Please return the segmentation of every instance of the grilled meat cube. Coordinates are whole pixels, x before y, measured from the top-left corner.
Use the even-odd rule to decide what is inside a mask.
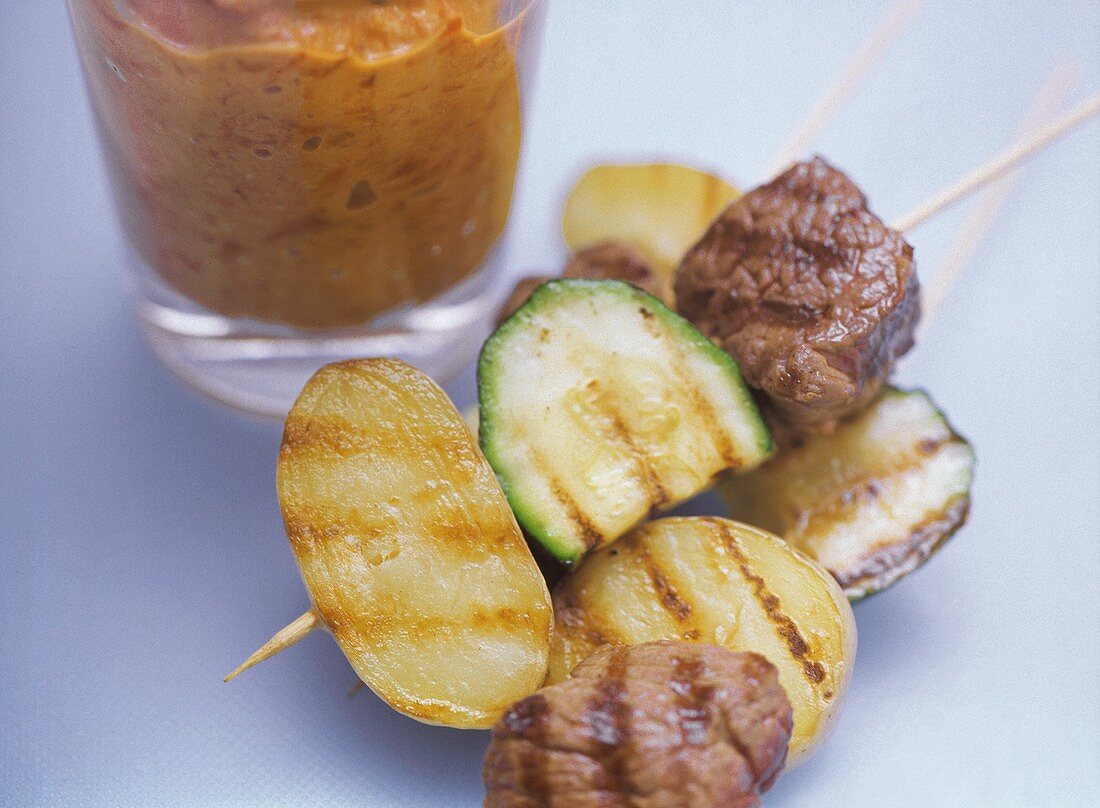
[[[911,245],[868,210],[865,196],[845,174],[817,158],[794,166],[767,185],[755,189],[730,205],[684,258],[676,272],[675,293],[679,312],[736,358],[748,383],[766,394],[785,421],[805,431],[830,432],[838,420],[861,410],[875,397],[897,361],[913,344],[913,333],[919,318],[919,291]]]

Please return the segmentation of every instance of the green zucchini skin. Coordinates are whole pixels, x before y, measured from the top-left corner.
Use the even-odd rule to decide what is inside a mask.
[[[624,282],[558,279],[539,285],[525,304],[504,321],[484,345],[478,361],[479,441],[522,527],[560,561],[572,565],[591,550],[611,542],[651,514],[671,507],[706,489],[715,475],[727,469],[751,470],[773,452],[774,443],[734,359],[654,297]]]
[[[737,478],[723,477],[717,485],[733,517],[774,532],[825,567],[838,581],[851,601],[857,601],[884,590],[923,565],[965,524],[969,512],[976,455],[970,443],[958,434],[925,391],[887,387],[864,411],[840,424],[832,435],[787,435],[777,432],[780,451],[773,459],[750,474]]]

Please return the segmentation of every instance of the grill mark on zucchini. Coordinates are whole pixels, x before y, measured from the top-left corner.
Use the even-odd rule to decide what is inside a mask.
[[[922,439],[905,454],[903,462],[893,464],[854,479],[831,499],[821,501],[818,507],[794,511],[790,520],[781,532],[789,535],[789,539],[796,542],[804,538],[803,527],[812,521],[822,520],[831,523],[838,522],[861,509],[865,503],[875,501],[891,489],[882,485],[894,479],[920,472],[938,450],[959,444],[949,437],[938,439]],[[937,447],[935,452],[925,453],[925,445]],[[917,452],[924,453],[922,457],[912,459]]]
[[[741,575],[750,586],[756,599],[763,608],[767,617],[772,623],[777,635],[785,642],[791,654],[799,661],[804,677],[815,689],[826,680],[825,667],[811,656],[811,648],[792,619],[783,611],[779,598],[769,591],[763,578],[753,572],[749,560],[744,554],[736,537],[721,521],[703,518],[717,533],[724,547],[734,559]],[[830,690],[822,694],[827,700],[833,696]]]
[[[633,440],[630,428],[625,423],[622,411],[610,399],[608,395],[604,395],[597,381],[594,377],[585,385],[585,389],[590,390],[594,395],[593,406],[597,414],[605,416],[610,423],[611,430],[598,430],[610,442],[624,450],[632,459],[640,472],[634,475],[634,479],[645,488],[651,511],[668,502],[671,498],[652,464],[650,454]]]
[[[850,588],[859,588],[863,584],[879,584],[874,591],[884,588],[910,572],[934,554],[967,520],[970,504],[970,495],[962,494],[953,499],[945,510],[935,514],[913,527],[904,542],[893,542],[864,557],[862,565],[846,572],[829,570],[846,591]],[[880,578],[886,571],[896,573],[886,578]]]
[[[725,430],[721,428],[718,414],[699,384],[685,376],[683,370],[690,362],[681,349],[676,335],[670,334],[668,327],[662,327],[652,315],[641,319],[645,331],[662,345],[665,350],[673,356],[668,366],[677,383],[677,387],[686,397],[690,413],[698,417],[703,423],[705,431],[711,440],[711,447],[717,451],[723,462],[731,469],[735,469],[742,465],[742,460],[737,454]]]
[[[561,486],[557,479],[548,477],[551,492],[555,499],[566,511],[569,519],[580,535],[580,539],[584,544],[587,551],[598,546],[604,541],[604,536],[587,518],[581,511],[577,503]]]
[[[546,481],[552,496],[564,510],[569,521],[579,535],[578,537],[585,546],[586,551],[598,546],[604,541],[604,536],[591,522],[581,510],[575,499],[565,490],[558,479],[549,469],[545,459],[541,453],[534,452],[531,457],[532,471]]]

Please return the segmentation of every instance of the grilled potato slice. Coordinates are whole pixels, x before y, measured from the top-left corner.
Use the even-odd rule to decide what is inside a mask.
[[[548,591],[493,473],[452,402],[428,377],[402,362],[372,358],[325,366],[309,381],[288,416],[278,462],[278,492],[288,537],[317,613],[363,681],[395,709],[421,721],[460,727],[489,728],[509,704],[539,688],[545,677],[552,618]]]
[[[829,570],[852,601],[880,591],[919,567],[966,521],[970,500],[970,488],[975,458],[971,446],[955,432],[925,392],[887,388],[866,410],[828,436],[776,433],[781,448],[778,456],[747,476],[724,478],[718,487],[728,503],[732,517],[774,532]]]
[[[481,447],[498,474],[521,525],[559,560],[573,563],[589,550],[613,541],[655,510],[671,507],[705,489],[721,469],[753,468],[771,453],[771,438],[733,360],[655,298],[623,282],[562,279],[545,283],[485,344],[478,365]]]
[[[628,645],[664,639],[699,641],[762,654],[775,665],[794,710],[794,725],[789,748],[788,767],[795,765],[824,739],[843,699],[853,667],[857,634],[851,608],[835,581],[826,572],[777,537],[753,527],[714,517],[663,518],[640,526],[614,544],[595,552],[555,587],[553,597],[556,625],[551,649],[549,682],[563,681],[577,664],[603,644]]]
[[[671,276],[686,251],[698,240],[721,211],[741,195],[737,189],[717,176],[687,166],[668,163],[599,165],[588,170],[571,189],[564,206],[562,224],[563,237],[571,250],[578,251],[605,241],[621,242],[635,247],[651,262],[655,270]]]

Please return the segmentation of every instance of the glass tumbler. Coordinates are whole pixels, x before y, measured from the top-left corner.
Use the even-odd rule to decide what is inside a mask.
[[[269,416],[284,416],[308,376],[324,363],[353,356],[396,356],[443,380],[469,361],[488,332],[501,297],[500,259],[523,133],[523,111],[546,7],[540,0],[67,0],[125,241],[138,316],[157,356],[187,383],[230,405]]]

